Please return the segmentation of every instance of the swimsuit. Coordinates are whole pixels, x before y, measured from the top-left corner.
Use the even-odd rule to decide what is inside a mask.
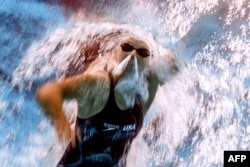
[[[77,142],[77,143],[74,149],[69,145],[58,165],[58,167],[110,167],[125,167],[126,163],[126,156],[130,147],[132,141],[136,136],[139,132],[142,126],[143,120],[143,114],[142,110],[139,95],[136,99],[134,106],[126,110],[120,110],[115,101],[114,94],[114,87],[111,83],[111,90],[109,99],[103,110],[99,113],[87,119],[83,119],[78,117],[77,116],[76,127],[80,132],[82,140]]]

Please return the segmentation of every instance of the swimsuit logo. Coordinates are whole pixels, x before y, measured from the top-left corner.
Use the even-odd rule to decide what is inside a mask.
[[[105,123],[102,125],[106,128],[102,131],[111,131],[115,130],[120,129],[120,127],[119,125],[115,125],[107,123]],[[121,128],[123,131],[131,131],[136,129],[136,124],[128,124],[130,125],[126,125],[122,127]]]
[[[136,129],[136,125],[134,124],[129,124],[131,125],[126,125],[123,127],[123,131],[128,131],[135,130]]]
[[[118,125],[116,125],[105,123],[102,125],[107,128],[102,131],[112,131],[120,128],[120,126]]]

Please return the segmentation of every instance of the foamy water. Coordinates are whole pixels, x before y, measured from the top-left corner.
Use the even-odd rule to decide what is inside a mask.
[[[107,34],[118,29],[125,30],[136,34],[148,42],[156,56],[154,61],[159,63],[163,47],[176,52],[181,67],[178,75],[170,79],[166,84],[159,88],[154,102],[146,118],[144,127],[134,142],[128,156],[127,167],[167,167],[176,166],[180,167],[223,166],[223,150],[250,150],[250,112],[249,108],[250,98],[250,14],[250,5],[247,0],[223,1],[217,1],[213,0],[201,2],[189,0],[183,1],[121,1],[98,1],[86,3],[82,10],[69,17],[64,16],[60,6],[46,4],[40,1],[22,1],[0,0],[0,61],[0,161],[2,167],[20,167],[24,166],[51,167],[55,165],[63,153],[66,144],[58,141],[50,121],[42,114],[41,109],[34,99],[34,92],[38,85],[52,79],[59,78],[63,71],[77,51],[79,44],[86,42],[89,35],[98,34]],[[152,120],[157,117],[161,118],[161,123],[155,133],[151,130],[147,130]],[[66,102],[64,106],[68,114],[76,110],[74,102]],[[111,42],[104,47],[110,48],[117,43]],[[145,142],[145,134],[147,134],[147,142]]]

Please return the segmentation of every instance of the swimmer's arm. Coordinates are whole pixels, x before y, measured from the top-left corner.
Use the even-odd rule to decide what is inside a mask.
[[[38,88],[37,92],[36,93],[36,99],[49,115],[55,120],[64,116],[62,107],[63,101],[63,93],[60,86],[59,82],[55,82],[50,82],[45,84]]]
[[[74,76],[61,81],[58,81],[50,82],[42,86],[37,90],[36,97],[39,102],[41,105],[50,116],[54,119],[64,117],[63,108],[62,110],[63,100],[65,99],[69,99],[78,98],[82,96],[89,96],[90,100],[95,98],[99,95],[95,94],[89,92],[94,91],[97,93],[98,89],[95,88],[99,86],[98,84],[102,84],[102,88],[106,89],[106,92],[109,92],[109,77],[107,73],[103,71],[99,71],[94,74],[83,74]]]
[[[75,134],[74,130],[71,130],[70,125],[63,111],[63,100],[66,98],[76,98],[81,95],[83,96],[87,94],[88,93],[86,88],[90,88],[88,89],[91,90],[91,86],[95,85],[101,81],[105,82],[103,81],[109,82],[109,78],[107,74],[104,72],[98,72],[95,74],[90,74],[84,75],[86,74],[78,75],[61,81],[57,81],[46,83],[48,84],[43,85],[38,89],[36,93],[36,97],[38,101],[45,110],[44,111],[50,115],[52,117],[56,131],[60,139],[61,138],[65,138],[69,141],[72,140],[74,144],[74,142],[73,137],[74,139]],[[109,84],[103,84],[106,85],[107,92],[109,92]],[[93,99],[98,96],[96,93],[95,97],[89,97]]]
[[[96,114],[102,110],[106,104],[107,103],[110,91],[110,79],[109,74],[105,71],[99,71],[97,72],[88,74],[84,74],[78,77],[80,77],[81,78],[76,78],[77,81],[74,80],[74,78],[63,85],[64,92],[65,98],[72,98],[72,97],[76,99],[78,103],[78,115],[82,118],[87,118],[91,116]],[[74,85],[72,89],[72,84]]]
[[[62,108],[63,102],[63,91],[61,85],[60,87],[61,83],[58,81],[54,81],[56,82],[50,82],[41,86],[37,91],[36,94],[36,98],[40,104],[44,109],[43,111],[45,111],[52,119],[53,120],[55,129],[60,139],[61,138],[65,138],[69,141],[71,140],[74,135],[74,131],[71,130],[70,125],[63,111],[63,106]]]

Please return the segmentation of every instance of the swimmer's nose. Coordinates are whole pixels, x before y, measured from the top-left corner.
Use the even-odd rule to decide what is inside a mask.
[[[134,64],[136,57],[136,56],[132,54],[128,56],[130,57],[128,62],[128,66],[134,66],[135,62]]]
[[[130,61],[129,59],[128,66],[126,67],[131,68],[138,70],[138,65],[139,67],[138,61],[139,61],[137,56],[131,56]]]
[[[138,55],[137,51],[134,49],[133,51],[132,49],[131,55],[134,56]]]
[[[132,73],[130,72],[134,73],[137,73],[138,71],[138,65],[136,56],[130,55],[128,56],[130,57],[127,64],[127,65],[124,70],[124,73]]]

